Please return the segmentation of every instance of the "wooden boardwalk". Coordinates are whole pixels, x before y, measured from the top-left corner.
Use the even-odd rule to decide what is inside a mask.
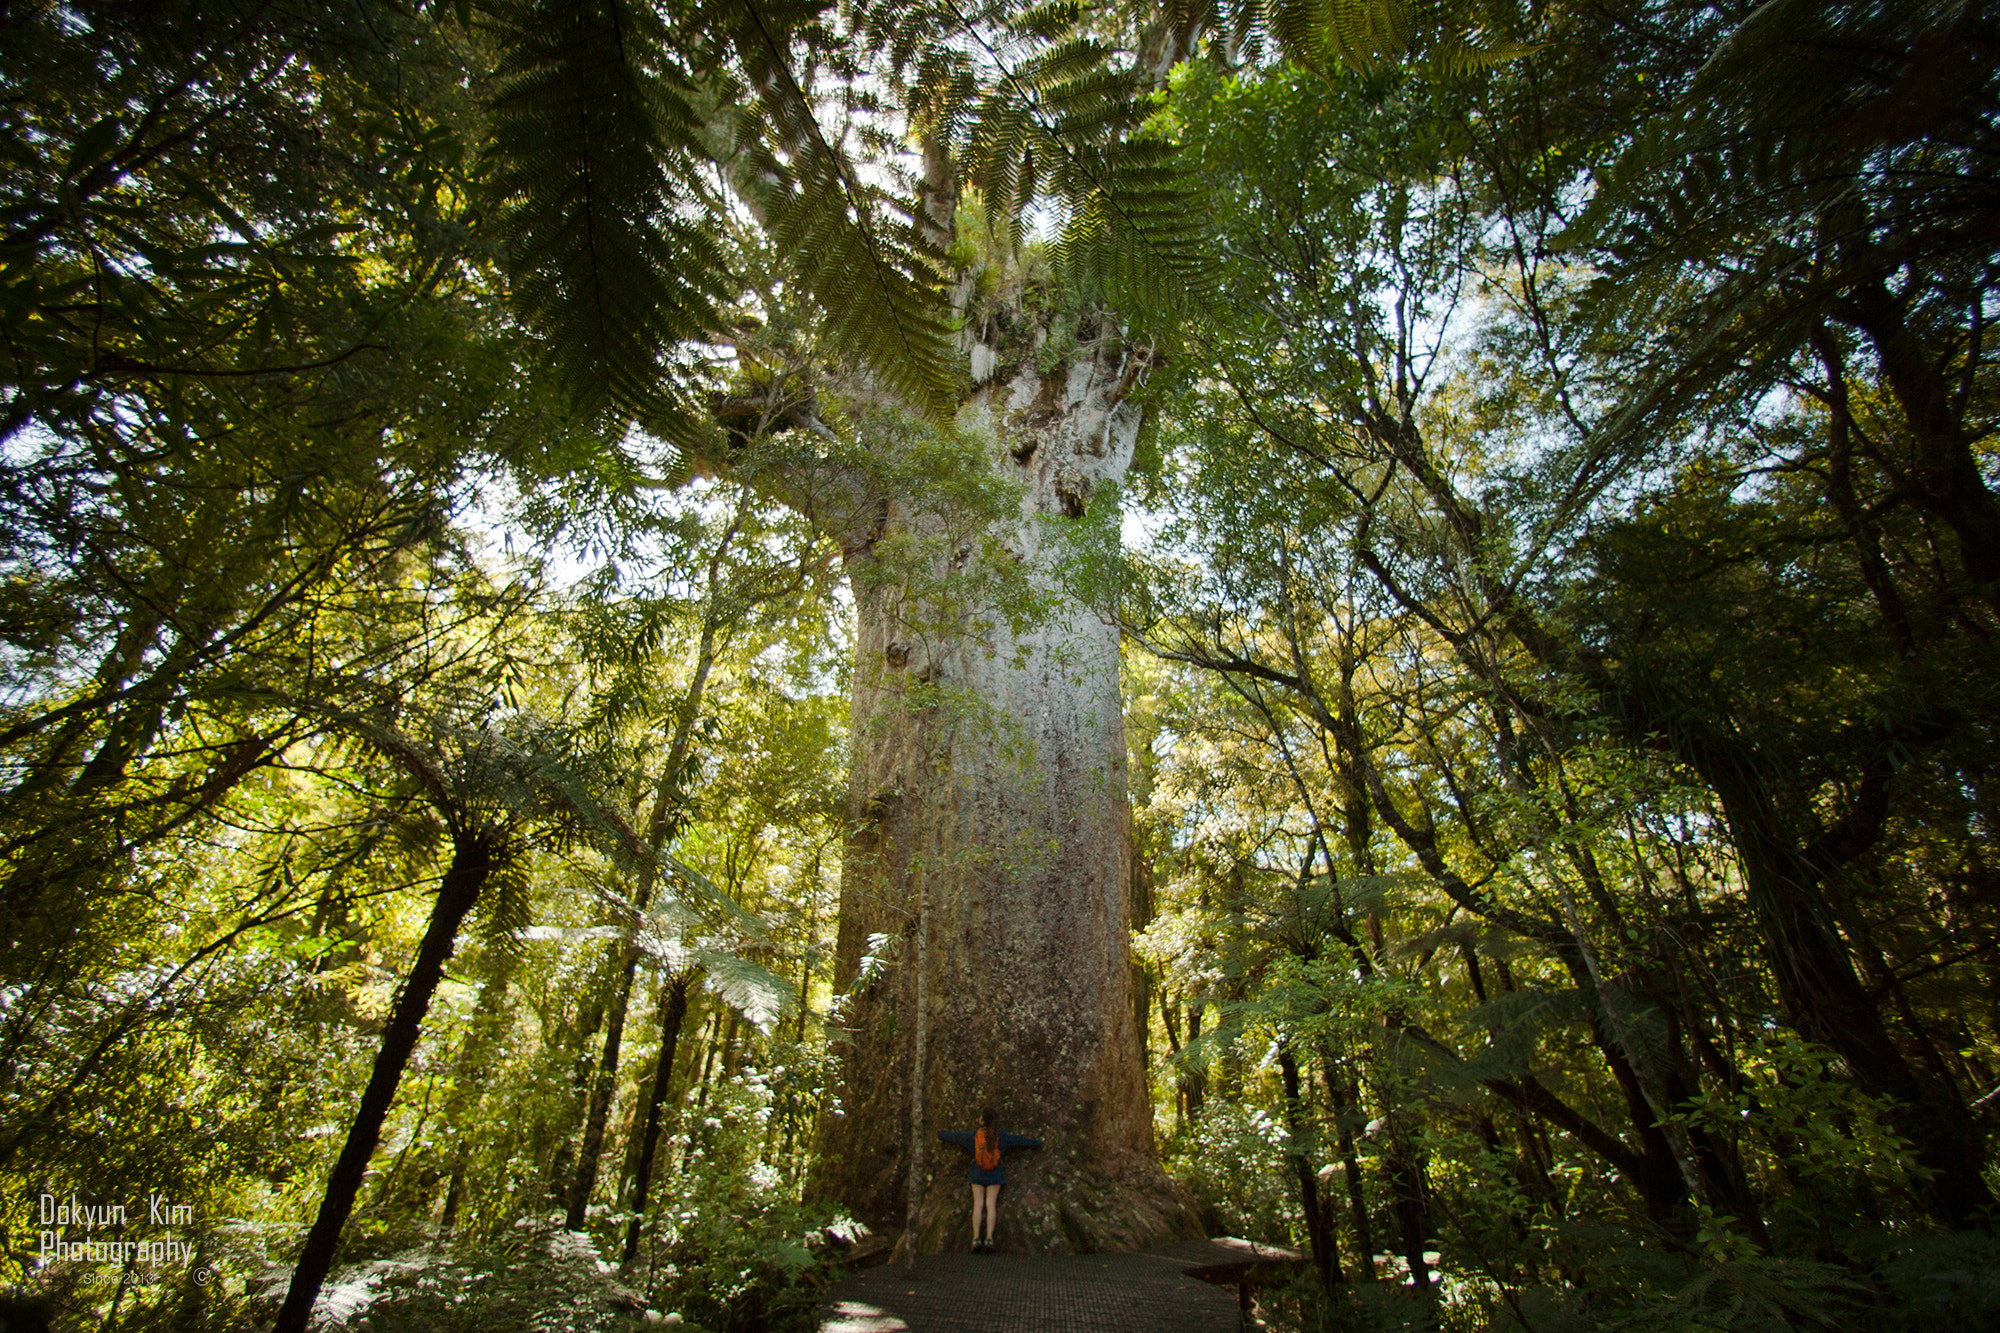
[[[899,1264],[884,1264],[857,1273],[831,1288],[821,1306],[820,1333],[1238,1333],[1245,1325],[1236,1279],[1267,1280],[1299,1263],[1295,1254],[1235,1241],[1193,1241],[1140,1253],[1048,1256],[946,1254],[922,1257],[913,1271]]]

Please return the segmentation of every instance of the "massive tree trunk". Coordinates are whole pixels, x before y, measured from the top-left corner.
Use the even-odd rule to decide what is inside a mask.
[[[844,546],[858,607],[848,845],[842,884],[836,985],[849,991],[839,1110],[823,1124],[821,1186],[878,1231],[903,1228],[914,1136],[932,1143],[920,1185],[918,1249],[931,1251],[969,1238],[963,1154],[934,1143],[938,1128],[969,1128],[990,1104],[1007,1130],[1044,1138],[1045,1149],[1010,1156],[997,1236],[1002,1249],[1067,1252],[1132,1247],[1192,1232],[1191,1217],[1157,1162],[1130,969],[1130,836],[1117,629],[1051,569],[1061,525],[1081,519],[1093,492],[1118,484],[1131,460],[1141,413],[1127,398],[1145,362],[1108,319],[1087,314],[1071,326],[1030,330],[1036,348],[1076,333],[1076,350],[1050,369],[974,343],[974,388],[957,424],[982,442],[991,467],[1022,484],[1019,512],[988,532],[998,546],[951,537],[931,565],[930,610],[914,609],[908,580],[884,580],[882,560],[898,535],[938,534],[942,522],[914,496],[889,496]],[[1017,561],[1055,610],[1029,625],[980,606],[981,563]],[[919,1028],[927,1030],[922,1125],[913,1124],[911,1074]],[[968,599],[940,615],[956,586]]]

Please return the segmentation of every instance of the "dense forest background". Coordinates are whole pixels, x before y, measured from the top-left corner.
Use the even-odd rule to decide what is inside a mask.
[[[1137,1000],[1162,1159],[1212,1231],[1296,1245],[1315,1263],[1262,1312],[1290,1328],[1984,1328],[2000,1315],[2000,864],[2000,374],[2000,14],[1979,0],[970,7],[911,3],[76,3],[0,5],[0,661],[0,1282],[76,1329],[221,1329],[322,1316],[375,1329],[797,1328],[863,1236],[813,1185],[847,1004],[829,964],[846,839],[853,612],[841,547],[796,494],[801,451],[836,451],[977,528],[1000,504],[932,404],[1000,357],[1062,359],[1093,339],[1144,347],[1146,425],[1127,484],[1082,495],[1058,578],[1124,628]],[[929,143],[956,154],[951,236],[926,234]],[[47,1251],[47,1247],[175,1237],[171,1261]],[[900,577],[935,582],[938,561],[913,548]],[[887,936],[866,977],[906,965]]]

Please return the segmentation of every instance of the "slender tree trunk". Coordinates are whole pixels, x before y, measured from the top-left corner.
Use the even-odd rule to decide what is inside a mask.
[[[1297,1062],[1288,1044],[1280,1044],[1278,1058],[1285,1094],[1285,1106],[1289,1143],[1288,1152],[1298,1187],[1301,1207],[1304,1214],[1315,1270],[1323,1291],[1331,1291],[1334,1285],[1345,1281],[1322,1206],[1318,1182],[1306,1141],[1306,1117],[1301,1095],[1301,1083]]]
[[[905,1266],[914,1269],[919,1248],[922,1206],[926,1183],[925,1170],[928,1129],[924,1099],[928,1054],[927,978],[929,915],[924,898],[924,886],[920,877],[917,886],[918,898],[914,934],[913,1068],[911,1082],[906,1219],[903,1241]]]
[[[1399,1136],[1391,1142],[1387,1158],[1387,1166],[1393,1189],[1395,1208],[1404,1256],[1415,1288],[1420,1292],[1428,1292],[1432,1285],[1428,1261],[1425,1256],[1430,1229],[1425,1163],[1421,1154],[1406,1138]]]
[[[452,1091],[441,1118],[447,1132],[453,1135],[454,1143],[440,1228],[444,1233],[453,1230],[464,1193],[469,1161],[467,1126],[463,1123],[466,1111],[477,1104],[485,1089],[493,1049],[503,1026],[504,1008],[514,966],[514,954],[502,949],[493,971],[481,988],[467,1037],[453,1066]]]
[[[1199,1120],[1204,1106],[1207,1087],[1207,1075],[1205,1069],[1196,1067],[1191,1069],[1180,1079],[1180,1088],[1186,1110],[1186,1123],[1193,1127]],[[1202,1020],[1205,1012],[1205,1004],[1199,1000],[1188,1005],[1187,1045],[1193,1045],[1201,1035]]]
[[[597,1065],[573,1178],[566,1202],[565,1226],[571,1230],[582,1230],[602,1158],[611,1105],[616,1092],[623,1032],[639,960],[639,949],[623,945],[619,969],[614,978],[614,991],[606,1020],[603,1050]]]
[[[707,572],[708,605],[689,689],[682,701],[646,829],[648,846],[662,852],[675,834],[682,805],[681,784],[691,750],[693,730],[714,664],[721,609],[717,602],[723,562],[740,527],[745,507],[741,505],[710,559]],[[621,945],[602,1055],[599,1061],[566,1212],[566,1226],[571,1230],[582,1229],[601,1163],[612,1102],[615,1097],[623,1032],[640,958],[638,945],[629,941]],[[650,865],[642,869],[634,904],[641,916],[648,909],[655,889],[657,872]]]
[[[1132,931],[1141,933],[1151,925],[1155,915],[1155,831],[1143,827],[1133,818],[1128,838],[1130,845]],[[1151,1070],[1150,1030],[1152,1003],[1158,979],[1135,957],[1132,963],[1134,1020],[1140,1043],[1142,1069]],[[1156,776],[1157,760],[1151,745],[1152,735],[1144,732],[1131,740],[1128,750],[1134,757],[1132,804],[1142,807],[1150,802]]]
[[[445,1199],[440,1220],[440,1232],[448,1236],[455,1228],[458,1213],[465,1197],[469,1163],[462,1153],[455,1161],[448,1180]]]
[[[705,1108],[708,1076],[708,1057],[712,1051],[724,1006],[718,1001],[704,1002],[697,993],[689,995],[690,1010],[697,1014],[694,1037],[689,1041],[684,1063],[689,1065],[684,1086],[696,1091],[693,1119],[698,1120]],[[667,1158],[658,1169],[671,1175],[685,1170],[695,1146],[691,1131],[665,1141]],[[687,1027],[687,1020],[683,1018],[683,1033]]]
[[[647,1109],[640,1156],[636,1166],[630,1206],[633,1216],[628,1228],[621,1264],[629,1268],[637,1256],[656,1153],[664,1121],[664,1113],[671,1091],[673,1069],[680,1031],[687,1011],[687,998],[690,979],[686,974],[677,974],[663,987],[660,1005],[660,1044]]]
[[[726,1051],[733,1038],[737,1016],[735,1011],[722,1004],[716,1004],[697,1079],[695,1111],[687,1131],[682,1138],[682,1162],[684,1167],[698,1159],[708,1136],[705,1113],[712,1087],[726,1075]]]
[[[1355,1242],[1361,1274],[1369,1281],[1375,1280],[1375,1243],[1369,1216],[1363,1175],[1354,1143],[1355,1103],[1356,1088],[1344,1078],[1338,1076],[1332,1054],[1322,1047],[1321,1053],[1322,1071],[1334,1109],[1337,1129],[1337,1141],[1354,1229]]]
[[[458,928],[476,900],[495,863],[496,835],[488,832],[458,837],[417,955],[392,1012],[367,1085],[341,1153],[330,1174],[322,1204],[307,1237],[286,1298],[278,1314],[273,1333],[305,1333],[316,1298],[334,1262],[340,1234],[350,1214],[404,1069],[419,1037],[420,1026],[454,948]]]
[[[731,1016],[724,1007],[716,1005],[707,1024],[708,1031],[703,1045],[699,1072],[696,1080],[697,1096],[696,1111],[705,1111],[715,1067],[724,1044],[726,1023]]]
[[[604,1016],[604,999],[601,986],[588,986],[586,1005],[579,1017],[572,1076],[572,1090],[562,1123],[563,1135],[550,1164],[547,1179],[548,1202],[559,1206],[566,1203],[576,1141],[572,1133],[587,1110],[593,1066],[592,1047]]]

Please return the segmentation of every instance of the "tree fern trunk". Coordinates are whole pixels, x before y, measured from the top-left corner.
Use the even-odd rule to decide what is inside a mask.
[[[452,1093],[440,1120],[455,1142],[440,1226],[441,1231],[449,1232],[455,1227],[458,1212],[463,1203],[471,1152],[465,1115],[484,1096],[494,1050],[509,1017],[506,1002],[516,960],[515,954],[503,948],[492,961],[494,970],[482,985],[469,1031],[452,1069]]]
[[[420,1026],[454,948],[458,928],[476,900],[494,865],[494,846],[487,836],[477,834],[458,837],[415,960],[394,1006],[350,1132],[330,1174],[320,1210],[307,1236],[286,1298],[277,1317],[273,1333],[305,1333],[314,1303],[335,1258],[340,1234],[350,1214],[404,1070],[418,1040]]]
[[[1295,1057],[1288,1044],[1280,1044],[1278,1057],[1284,1089],[1288,1142],[1288,1151],[1299,1192],[1300,1205],[1307,1229],[1313,1262],[1322,1290],[1330,1292],[1334,1284],[1344,1282],[1335,1245],[1321,1201],[1318,1182],[1306,1144],[1306,1109],[1302,1103],[1300,1074]]]
[[[1376,1249],[1368,1209],[1362,1172],[1354,1144],[1355,1102],[1359,1089],[1337,1072],[1331,1051],[1323,1043],[1320,1050],[1322,1074],[1332,1103],[1337,1131],[1337,1140],[1354,1232],[1359,1278],[1372,1282],[1376,1275],[1375,1259]]]
[[[614,992],[606,1022],[604,1043],[592,1087],[573,1179],[567,1194],[565,1224],[569,1230],[582,1229],[599,1170],[611,1105],[616,1092],[623,1033],[640,953],[634,945],[622,946],[619,969],[614,977]],[[642,912],[645,906],[643,899],[639,905]]]
[[[679,973],[663,988],[660,1005],[661,1027],[659,1050],[649,1096],[639,1158],[635,1168],[631,1202],[632,1218],[628,1229],[620,1264],[629,1267],[637,1256],[652,1174],[664,1119],[664,1109],[671,1093],[673,1068],[681,1029],[687,1010],[689,977]]]

